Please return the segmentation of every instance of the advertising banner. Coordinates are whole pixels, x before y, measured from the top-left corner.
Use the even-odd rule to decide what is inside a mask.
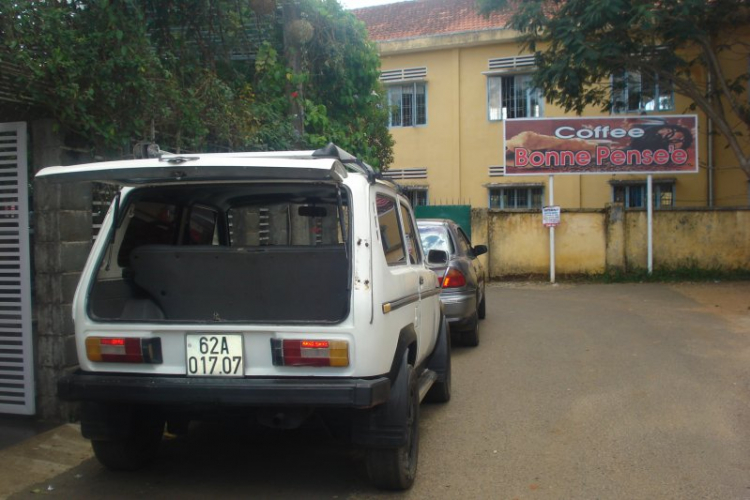
[[[693,115],[674,116],[594,117],[532,119],[510,119],[505,122],[504,150],[506,163],[504,175],[608,174],[627,173],[653,174],[658,173],[694,173],[698,171],[697,117]]]

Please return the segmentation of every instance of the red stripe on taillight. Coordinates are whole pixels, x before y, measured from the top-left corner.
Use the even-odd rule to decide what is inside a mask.
[[[130,338],[106,339],[101,339],[102,347],[102,361],[107,362],[144,363],[141,345],[141,339],[137,338]],[[113,350],[110,352],[104,352],[104,345],[109,347]]]

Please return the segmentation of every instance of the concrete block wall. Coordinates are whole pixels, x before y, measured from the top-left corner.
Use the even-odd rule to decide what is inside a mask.
[[[91,246],[92,236],[92,197],[90,184],[51,184],[44,182],[34,182],[34,300],[36,371],[37,417],[47,420],[71,420],[76,417],[77,407],[58,401],[56,386],[58,377],[77,365],[71,305],[80,274],[84,266]],[[81,157],[72,158],[67,154],[63,139],[56,133],[53,121],[41,120],[31,124],[32,158],[34,173],[47,166],[81,163]]]
[[[653,259],[655,269],[689,267],[726,270],[750,269],[750,208],[678,208],[654,211],[653,224]],[[561,223],[555,230],[556,274],[599,274],[609,270],[624,271],[647,268],[647,216],[645,210],[626,210],[620,205],[614,204],[602,210],[564,210],[561,215]],[[498,279],[506,276],[547,275],[550,269],[550,231],[542,225],[541,210],[499,210],[473,209],[472,214],[472,229],[479,238],[473,238],[475,244],[487,242],[489,250],[485,265],[492,279]]]

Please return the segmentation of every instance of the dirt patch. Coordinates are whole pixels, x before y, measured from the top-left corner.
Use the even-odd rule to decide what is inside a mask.
[[[682,283],[670,285],[672,289],[694,300],[703,306],[704,310],[724,317],[745,332],[750,333],[750,282],[741,282]]]
[[[712,308],[719,314],[740,315],[750,315],[750,282],[713,282],[711,283],[682,283],[669,285],[675,290],[689,297],[707,307]]]

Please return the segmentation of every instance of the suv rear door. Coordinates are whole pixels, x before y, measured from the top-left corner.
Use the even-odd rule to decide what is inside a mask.
[[[418,345],[420,359],[428,353],[432,351],[433,345],[432,339],[437,327],[436,323],[437,318],[434,312],[437,308],[428,306],[427,301],[439,301],[437,294],[433,293],[436,288],[434,274],[424,265],[424,257],[418,232],[412,210],[404,200],[400,200],[400,209],[409,261],[409,265],[417,280],[417,292],[419,296],[417,307],[415,325],[419,339]]]

